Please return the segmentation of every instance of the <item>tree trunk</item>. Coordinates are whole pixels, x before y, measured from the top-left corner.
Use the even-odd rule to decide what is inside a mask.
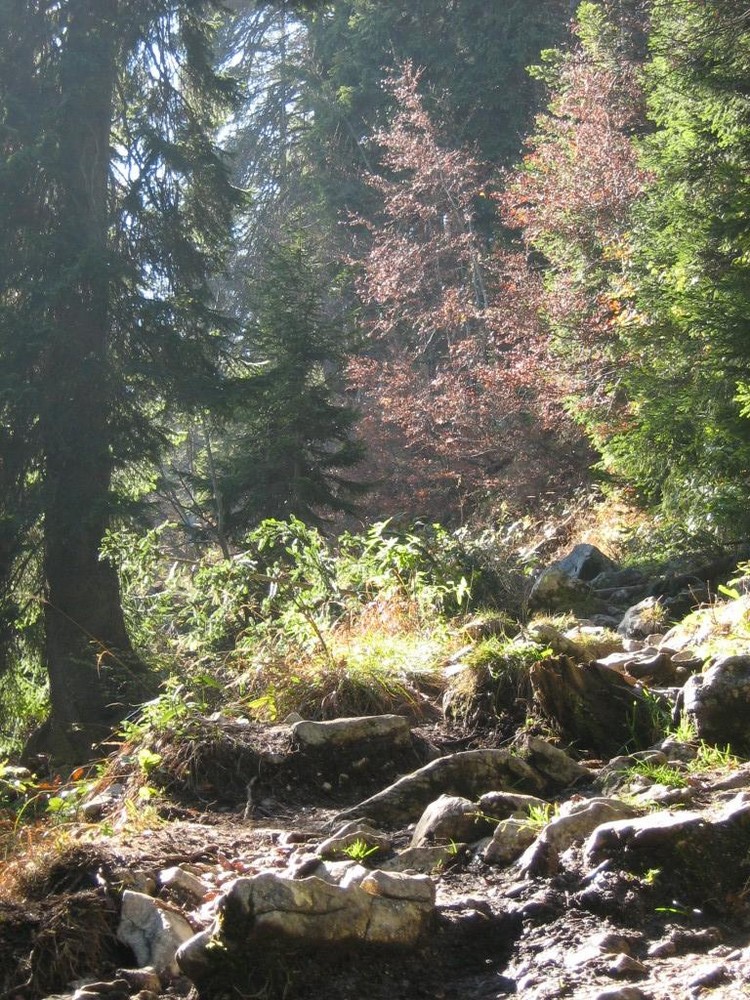
[[[116,68],[116,30],[117,0],[71,0],[60,68],[61,106],[57,179],[59,251],[56,276],[59,290],[51,316],[50,348],[47,357],[47,397],[41,423],[45,454],[44,565],[47,589],[45,619],[47,664],[50,680],[51,708],[49,749],[56,761],[75,762],[97,755],[95,745],[143,694],[143,668],[136,660],[125,629],[115,568],[100,560],[100,544],[110,516],[112,461],[112,409],[113,383],[108,362],[110,343],[109,301],[112,281],[108,265],[108,215],[109,147]]]

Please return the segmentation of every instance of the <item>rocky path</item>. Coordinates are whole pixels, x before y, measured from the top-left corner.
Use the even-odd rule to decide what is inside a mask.
[[[0,869],[0,999],[152,1000],[181,996],[275,1000],[488,1000],[516,994],[532,1000],[670,1000],[750,996],[750,766],[719,748],[727,743],[750,755],[750,596],[710,605],[667,632],[657,626],[685,598],[682,575],[656,589],[594,559],[593,579],[587,569],[591,546],[580,547],[538,579],[537,600],[582,599],[597,612],[568,630],[538,621],[519,635],[518,651],[534,653],[523,692],[516,674],[502,691],[509,711],[482,730],[467,732],[474,706],[487,704],[461,657],[447,666],[442,718],[418,729],[399,716],[261,726],[239,717],[194,717],[152,746],[126,747],[109,762],[105,775],[61,826],[10,826],[16,849]],[[641,598],[618,623],[616,600]],[[523,699],[534,710],[520,720],[513,708]],[[6,769],[1,779],[12,792],[13,775]]]
[[[293,731],[277,728],[260,752],[255,731],[244,749],[272,755],[277,778],[259,783],[257,799],[203,810],[162,802],[160,823],[126,805],[126,783],[94,798],[88,813],[99,821],[66,829],[66,845],[52,857],[33,853],[21,867],[7,866],[0,910],[0,973],[4,999],[75,994],[82,1000],[183,995],[306,998],[436,998],[474,1000],[518,994],[533,1000],[561,997],[668,1000],[680,997],[735,998],[750,994],[750,766],[691,771],[696,748],[676,743],[597,766],[580,764],[545,740],[528,737],[510,750],[488,747],[447,755],[391,718],[332,725],[320,743],[306,744]],[[356,803],[358,789],[342,769],[344,761],[377,776],[412,756],[434,757]],[[338,744],[327,739],[359,724],[367,731]],[[316,765],[338,759],[338,777]],[[228,725],[227,735],[237,751],[237,733]]]

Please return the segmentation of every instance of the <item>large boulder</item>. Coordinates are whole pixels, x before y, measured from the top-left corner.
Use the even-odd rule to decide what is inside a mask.
[[[615,563],[595,546],[587,543],[578,544],[564,557],[555,564],[573,579],[584,582],[591,582],[602,573],[615,571],[617,567]]]
[[[567,555],[544,569],[535,582],[530,593],[530,601],[533,606],[551,608],[565,607],[578,604],[585,600],[591,593],[590,582],[603,573],[616,569],[615,564],[595,546],[588,544],[579,544]]]
[[[742,753],[750,752],[750,654],[720,657],[703,674],[696,674],[689,678],[683,689],[683,710],[695,727],[699,737],[707,742],[721,745],[730,744],[735,751]]]
[[[214,926],[188,940],[177,952],[178,967],[206,994],[221,990],[253,988],[265,984],[289,967],[290,954],[313,954],[320,960],[327,953],[334,955],[344,948],[367,947],[404,949],[416,946],[429,927],[434,914],[435,886],[429,876],[375,871],[344,887],[314,877],[294,880],[272,872],[235,880],[221,901]]]
[[[591,865],[611,861],[624,870],[639,875],[657,872],[653,887],[655,903],[660,895],[672,905],[675,898],[684,905],[706,908],[718,913],[735,911],[737,893],[746,891],[748,850],[750,846],[750,803],[741,792],[719,811],[703,813],[687,811],[671,812],[660,811],[632,819],[624,819],[601,825],[592,832],[584,848],[584,856]]]

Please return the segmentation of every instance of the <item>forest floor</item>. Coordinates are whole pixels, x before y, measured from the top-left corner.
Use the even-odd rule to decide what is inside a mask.
[[[172,774],[184,778],[148,805],[132,794],[139,783],[127,748],[113,758],[98,791],[117,781],[125,786],[119,805],[96,823],[66,822],[19,835],[16,853],[5,861],[0,890],[0,996],[5,1000],[37,1000],[50,995],[72,995],[74,981],[94,981],[85,994],[120,1000],[136,994],[141,1000],[190,994],[192,983],[181,977],[148,986],[118,971],[135,965],[132,953],[117,941],[118,899],[124,887],[154,892],[161,872],[177,865],[199,875],[208,889],[202,901],[203,919],[224,886],[237,876],[288,870],[293,854],[329,835],[335,814],[419,766],[424,747],[444,754],[498,744],[497,731],[469,732],[438,722],[415,729],[412,748],[371,751],[361,778],[346,778],[356,761],[293,750],[285,727],[207,727],[213,738],[173,744]],[[750,995],[744,976],[750,964],[750,891],[720,912],[675,906],[672,912],[658,912],[623,872],[593,902],[586,900],[587,870],[574,850],[561,873],[551,877],[521,878],[515,866],[500,868],[485,864],[478,855],[464,854],[435,874],[438,917],[422,948],[391,954],[359,952],[290,957],[287,983],[254,996],[338,1000],[418,1000],[488,1000],[518,993],[533,1000],[561,997],[667,1000],[708,996],[722,1000]],[[249,802],[244,761],[258,753],[275,755],[274,780],[256,783]],[[693,808],[709,808],[717,792],[709,774],[696,784]],[[191,908],[179,891],[161,889],[162,902],[186,912]],[[750,798],[750,772],[741,767],[731,785]],[[391,834],[395,851],[409,845],[410,828]],[[629,956],[622,969],[613,962],[619,955]],[[199,912],[194,899],[192,921]]]

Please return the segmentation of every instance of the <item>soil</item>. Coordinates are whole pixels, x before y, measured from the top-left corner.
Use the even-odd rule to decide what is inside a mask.
[[[95,793],[119,783],[124,786],[111,811],[98,823],[68,822],[39,834],[4,864],[0,881],[0,1000],[35,1000],[72,991],[74,983],[97,981],[87,992],[116,1000],[137,994],[141,1000],[154,1000],[154,991],[139,991],[120,971],[135,966],[133,954],[116,940],[120,894],[124,888],[155,890],[157,872],[176,865],[191,866],[216,887],[207,900],[235,876],[287,868],[293,852],[330,834],[332,817],[437,755],[498,743],[498,730],[467,732],[441,724],[416,729],[412,746],[400,749],[375,744],[330,754],[300,751],[291,745],[287,728],[241,724],[215,718],[194,721],[192,732],[154,748],[162,757],[148,779],[162,791],[150,806],[138,796],[143,779],[126,747],[116,754]],[[436,876],[438,917],[425,947],[402,954],[367,952],[287,955],[283,982],[253,982],[209,996],[255,996],[283,1000],[488,1000],[516,994],[535,1000],[563,997],[594,998],[614,989],[613,997],[670,1000],[708,996],[722,1000],[750,995],[743,973],[750,965],[750,880],[730,898],[705,902],[675,898],[670,906],[628,872],[604,871],[597,893],[591,893],[591,875],[573,850],[559,876],[521,879],[516,868],[492,868],[475,856],[460,854]],[[163,998],[196,994],[188,980],[179,978],[158,988]],[[185,911],[187,900],[162,888],[159,898]],[[704,806],[711,804],[711,783],[707,779],[699,791]],[[396,848],[408,844],[409,830],[392,833]]]

